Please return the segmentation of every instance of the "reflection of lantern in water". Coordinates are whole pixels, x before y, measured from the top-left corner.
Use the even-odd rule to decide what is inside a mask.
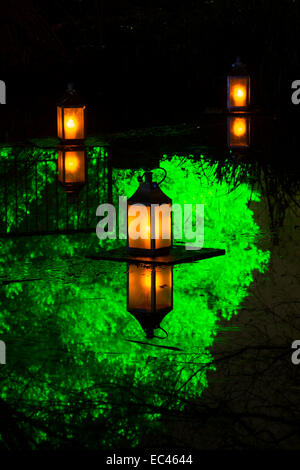
[[[158,183],[152,181],[152,173],[149,171],[145,171],[145,181],[140,179],[140,186],[131,198],[128,199],[128,227],[127,248],[130,253],[135,254],[142,254],[152,256],[167,253],[172,245],[172,230],[171,199],[164,194],[161,190]]]
[[[244,110],[249,107],[250,103],[250,78],[244,66],[238,58],[235,64],[233,64],[233,69],[231,74],[227,78],[227,108],[232,111],[237,110]]]
[[[67,194],[72,195],[76,195],[85,184],[86,182],[86,152],[84,148],[76,146],[72,147],[60,147],[58,151],[58,177],[59,181],[65,190]]]
[[[227,117],[228,146],[230,148],[237,148],[235,147],[244,148],[249,147],[250,143],[250,116],[234,115]]]
[[[70,84],[68,88],[68,92],[65,97],[57,107],[57,121],[58,137],[63,141],[76,141],[85,139],[85,134],[86,106],[83,104],[81,99],[76,93]]]
[[[139,322],[146,333],[147,338],[153,338],[154,334],[153,330],[159,328],[161,322],[167,313],[173,309],[173,266],[155,266],[128,264],[127,304],[127,309]]]

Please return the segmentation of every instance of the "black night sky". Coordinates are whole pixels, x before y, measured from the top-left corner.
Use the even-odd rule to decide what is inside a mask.
[[[255,451],[300,451],[300,313],[300,179],[299,175],[300,143],[300,0],[9,0],[0,3],[0,102],[6,88],[6,102],[0,105],[0,451],[14,453],[91,451],[101,453],[102,463],[127,465],[122,456],[144,456],[148,463],[151,455],[172,455],[166,465],[178,465],[173,456],[191,458],[196,469],[204,465],[206,452],[246,451],[256,458]],[[176,203],[181,211],[189,206],[191,211],[177,220],[172,212],[158,216],[150,211],[154,204],[168,209]],[[132,236],[130,208],[145,205],[147,210],[136,229],[141,237]],[[174,230],[188,224],[202,228],[193,246],[188,236]],[[123,223],[118,216],[121,198],[126,198]],[[105,224],[103,204],[113,210]],[[163,237],[163,225],[169,229],[168,237]],[[188,468],[193,463],[180,461]]]

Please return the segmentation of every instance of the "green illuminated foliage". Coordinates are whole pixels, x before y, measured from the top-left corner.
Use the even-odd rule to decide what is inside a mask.
[[[260,194],[245,183],[231,185],[230,178],[221,180],[215,177],[215,167],[203,158],[199,162],[174,156],[162,159],[161,166],[167,170],[167,178],[161,188],[177,203],[205,204],[205,246],[226,248],[226,256],[181,266],[174,268],[174,308],[163,320],[161,326],[169,333],[166,339],[146,340],[142,329],[133,316],[127,312],[126,264],[92,261],[83,257],[87,250],[96,249],[100,242],[95,235],[53,236],[17,241],[1,241],[1,255],[0,278],[29,279],[28,282],[13,282],[4,286],[0,304],[1,336],[9,345],[20,343],[17,348],[8,348],[9,363],[5,370],[0,368],[1,399],[15,407],[24,416],[19,428],[30,437],[30,447],[65,447],[78,442],[83,447],[92,448],[122,445],[137,445],[143,433],[158,426],[161,414],[166,410],[182,409],[188,399],[199,397],[207,386],[207,371],[216,369],[209,349],[218,333],[218,324],[221,316],[228,319],[238,312],[240,304],[246,296],[255,270],[263,273],[267,266],[270,254],[258,248],[260,230],[248,205],[250,199],[259,205]],[[113,175],[114,195],[117,204],[119,195],[131,196],[137,187],[136,174],[131,170],[115,170]],[[110,248],[120,242],[102,242],[103,247]],[[148,342],[147,346],[133,341]],[[178,348],[172,350],[160,346]]]

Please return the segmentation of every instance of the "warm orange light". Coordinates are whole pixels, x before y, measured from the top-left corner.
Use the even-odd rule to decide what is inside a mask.
[[[172,245],[172,220],[171,199],[163,193],[159,187],[158,183],[152,181],[152,174],[149,170],[144,173],[145,181],[140,178],[140,185],[135,193],[128,201],[128,238],[127,249],[132,253],[137,254],[137,253],[153,255],[167,253]]]
[[[58,160],[59,180],[62,184],[77,183],[83,184],[86,178],[85,173],[85,151],[80,149],[74,150],[62,150],[60,149],[58,153]]]
[[[234,91],[234,95],[236,99],[241,99],[245,97],[245,89],[243,88],[235,87]]]
[[[138,266],[131,264],[128,270],[128,299],[129,309],[140,309],[145,311],[149,311],[153,308],[152,303],[152,269],[144,266]]]
[[[70,153],[66,155],[65,164],[65,169],[66,173],[68,172],[73,173],[77,171],[79,166],[79,161],[75,152],[70,152]]]
[[[151,279],[152,281],[151,270],[149,269],[145,269],[142,274],[141,277],[141,283],[144,289],[146,289],[146,291],[147,293],[149,289],[151,294]]]
[[[151,267],[144,265],[138,265],[130,264],[128,270],[128,304],[129,310],[140,309],[146,311],[159,311],[159,310],[171,308],[172,304],[172,266],[156,267]]]
[[[169,204],[164,204],[164,205],[156,207],[155,212],[155,230],[156,244],[156,248],[162,248],[167,247],[171,245],[171,232],[172,228],[171,227],[172,223],[171,212],[170,213],[171,205]]]
[[[249,76],[229,76],[228,79],[228,109],[234,110],[236,108],[247,108],[250,103],[250,80]]]
[[[151,240],[150,217],[150,206],[143,206],[140,213],[138,210],[138,205],[136,211],[136,215],[132,215],[131,210],[132,206],[128,205],[128,241],[129,247],[133,247],[139,249],[151,249]],[[140,219],[140,223],[138,225],[136,222],[137,217]],[[135,238],[135,232],[137,233],[138,238]],[[144,210],[147,210],[145,215]]]
[[[250,144],[250,120],[249,116],[241,117],[230,116],[228,119],[228,143],[229,147],[248,147]]]
[[[241,85],[242,84],[238,84],[234,86],[233,85],[232,94],[234,105],[235,106],[239,107],[246,106],[246,87]]]
[[[58,137],[63,140],[81,140],[85,139],[85,115],[84,111],[86,106],[74,108],[66,108],[58,106],[57,109],[57,123]]]
[[[150,208],[149,206],[144,206],[148,214],[143,216],[142,212],[136,215],[130,215],[130,206],[128,206],[128,225],[129,247],[147,249],[151,249],[151,237]],[[160,248],[169,247],[171,243],[171,215],[170,211],[171,205],[169,204],[164,208],[162,205],[155,208],[153,223],[155,227],[155,247]],[[133,223],[137,217],[144,217],[140,224]],[[139,233],[139,238],[134,239],[133,233],[137,230]],[[167,238],[162,238],[166,232]]]
[[[155,286],[156,292],[156,309],[166,308],[171,305],[172,299],[172,294],[171,290],[172,286],[172,271],[169,266],[156,270]]]
[[[239,137],[243,136],[246,132],[246,119],[244,118],[236,118],[233,123],[233,132],[235,136]]]

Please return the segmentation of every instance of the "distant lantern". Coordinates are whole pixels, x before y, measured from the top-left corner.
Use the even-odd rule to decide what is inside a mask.
[[[128,264],[127,302],[127,309],[139,322],[146,334],[147,338],[154,338],[154,330],[160,328],[160,324],[166,314],[170,312],[173,308],[173,266],[160,266],[142,265]]]
[[[57,128],[58,136],[61,141],[70,143],[84,140],[86,136],[86,106],[70,84],[68,87],[67,93],[60,103],[57,106]]]
[[[60,147],[58,150],[58,179],[60,183],[66,192],[70,196],[76,196],[79,192],[86,182],[86,152],[84,148],[76,146],[77,147]]]
[[[232,115],[227,117],[228,147],[231,148],[246,148],[250,146],[250,117],[241,115]]]
[[[232,65],[232,70],[231,74],[227,78],[227,107],[229,111],[238,111],[245,110],[249,107],[250,103],[250,78],[244,65],[241,63],[239,58],[237,58],[236,63]]]
[[[172,200],[162,192],[158,183],[152,181],[152,175],[151,171],[146,171],[144,175],[145,179],[139,178],[140,185],[132,197],[127,200],[128,225],[127,248],[129,253],[153,256],[168,253],[172,245],[172,219],[171,208]]]

